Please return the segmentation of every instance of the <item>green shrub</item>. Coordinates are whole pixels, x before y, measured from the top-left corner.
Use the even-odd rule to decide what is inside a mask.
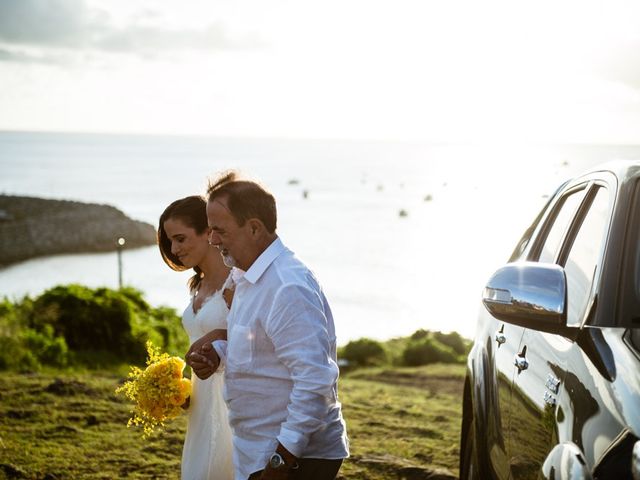
[[[0,336],[0,370],[11,370],[23,372],[31,372],[40,370],[41,364],[37,357],[36,353],[30,350],[26,345],[22,337],[14,337]]]
[[[35,354],[26,349],[21,350],[18,358],[16,364],[13,369],[22,372],[35,372],[39,371],[42,367]]]
[[[27,321],[28,313],[32,307],[32,302],[27,296],[21,301],[13,304],[9,299],[3,298],[0,302],[0,337],[5,336],[12,336],[18,332],[27,325]]]
[[[341,353],[341,358],[348,361],[350,365],[357,366],[371,366],[384,364],[387,359],[387,353],[384,347],[380,342],[367,338],[363,338],[358,340],[352,341],[342,348]]]
[[[72,362],[92,367],[100,367],[115,363],[129,362],[142,363],[146,357],[145,343],[150,340],[164,351],[182,356],[188,347],[188,339],[174,310],[167,307],[152,308],[143,298],[141,292],[129,287],[118,290],[103,288],[92,289],[81,285],[56,286],[45,292],[34,301],[29,316],[28,327],[47,336],[45,332],[49,327],[53,332],[53,337],[61,337],[70,351],[68,357]],[[47,355],[55,357],[60,361],[63,355],[64,345],[59,343],[56,357],[56,350],[47,350]]]
[[[62,335],[72,350],[111,350],[125,355],[131,346],[131,309],[126,298],[115,291],[103,288],[95,290],[79,285],[53,287],[36,299],[31,323],[33,327],[41,331],[48,325],[52,326],[56,335]]]
[[[23,333],[27,327],[23,308],[21,303],[15,304],[5,298],[0,301],[0,370],[4,370],[9,369],[19,371],[36,371],[40,369],[40,364],[34,353],[29,350],[24,341]]]
[[[118,290],[103,288],[92,289],[81,285],[56,286],[48,290],[34,300],[28,297],[16,302],[0,298],[0,369],[27,371],[39,370],[42,365],[61,367],[68,365],[80,365],[92,368],[103,367],[121,363],[143,363],[146,357],[145,342],[150,340],[164,351],[174,355],[183,355],[189,346],[188,338],[174,309],[166,307],[152,308],[144,299],[141,292],[129,287]]]
[[[23,345],[37,360],[39,364],[60,367],[66,366],[68,362],[68,347],[64,338],[59,336],[54,336],[54,332],[51,325],[46,325],[42,331],[38,331],[31,329],[27,329],[22,332]]]
[[[0,370],[11,369],[15,369],[19,364],[19,360],[23,350],[21,343],[18,339],[8,336],[0,336]]]
[[[145,329],[151,328],[154,333],[157,337],[156,345],[161,345],[164,351],[168,352],[169,354],[183,356],[186,352],[190,345],[188,337],[181,323],[181,318],[177,316],[175,309],[161,305],[160,307],[152,308],[141,317],[146,324]]]
[[[464,355],[468,354],[470,347],[470,342],[462,337],[459,333],[455,332],[448,333],[446,334],[438,331],[433,333],[433,338],[440,343],[449,347],[455,352],[459,355]]]
[[[427,330],[423,329],[418,329],[410,336],[410,340],[419,340],[427,337],[431,335],[431,332]]]
[[[433,363],[459,363],[459,357],[454,350],[450,347],[442,344],[433,338],[429,337],[422,338],[409,342],[403,353],[403,363],[408,366],[414,366],[425,365]]]

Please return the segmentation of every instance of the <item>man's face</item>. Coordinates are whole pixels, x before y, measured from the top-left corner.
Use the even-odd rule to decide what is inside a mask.
[[[209,239],[211,243],[219,248],[225,264],[229,267],[234,266],[246,271],[251,266],[257,255],[254,255],[255,246],[248,221],[244,226],[239,226],[227,206],[227,197],[223,195],[207,202],[207,212],[208,224],[211,230]]]

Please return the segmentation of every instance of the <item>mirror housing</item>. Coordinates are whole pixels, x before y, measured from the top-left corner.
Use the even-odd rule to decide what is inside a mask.
[[[567,284],[564,270],[560,265],[531,262],[517,262],[506,265],[495,272],[488,282],[483,293],[483,303],[486,309],[497,319],[526,328],[553,333],[560,333],[566,328]]]

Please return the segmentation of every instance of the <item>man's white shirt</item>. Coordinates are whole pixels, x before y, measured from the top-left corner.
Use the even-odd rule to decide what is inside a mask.
[[[337,394],[338,367],[336,361],[336,342],[334,322],[328,303],[316,278],[277,238],[256,260],[244,274],[233,272],[236,285],[231,310],[227,319],[227,345],[218,341],[214,345],[225,363],[225,396],[229,409],[229,419],[234,435],[234,459],[236,478],[245,479],[253,472],[263,469],[279,442],[296,457],[331,459],[340,459],[348,456],[348,442]]]

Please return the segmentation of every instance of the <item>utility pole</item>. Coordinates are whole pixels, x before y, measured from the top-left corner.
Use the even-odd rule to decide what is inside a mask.
[[[122,279],[122,251],[126,241],[124,237],[119,237],[117,241],[117,248],[118,270],[118,283],[119,289],[122,289],[123,284]]]

